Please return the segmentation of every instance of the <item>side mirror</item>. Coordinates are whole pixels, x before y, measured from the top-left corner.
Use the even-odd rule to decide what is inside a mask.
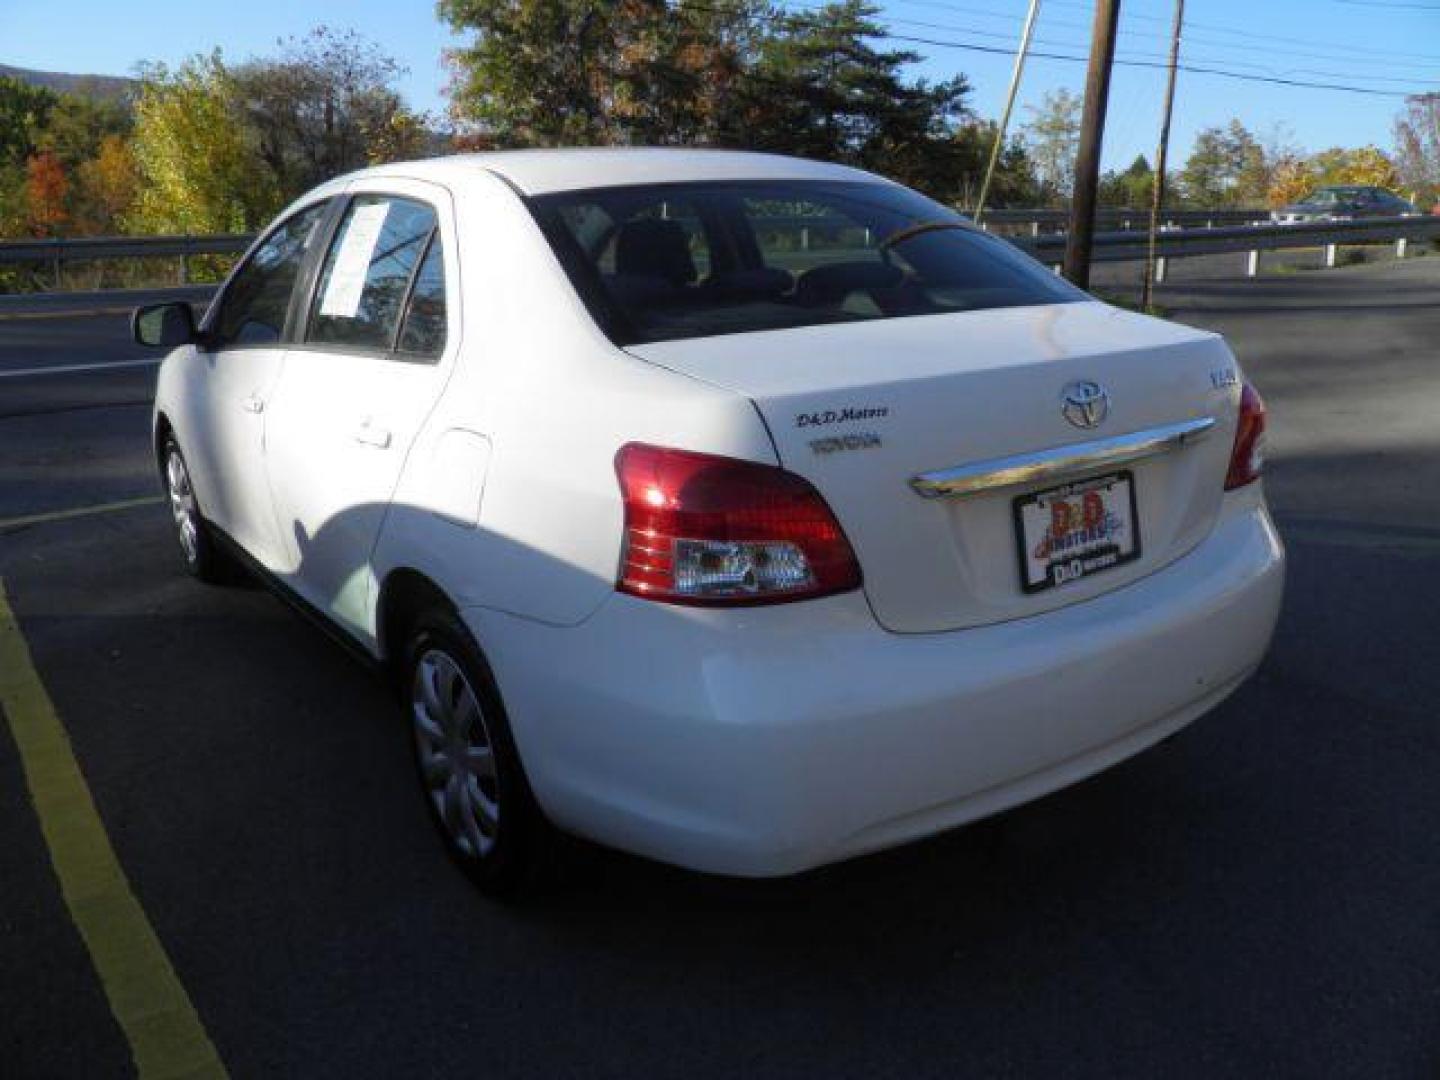
[[[172,348],[196,342],[198,335],[191,306],[184,302],[169,302],[139,308],[133,313],[131,322],[132,336],[136,343],[147,346]]]

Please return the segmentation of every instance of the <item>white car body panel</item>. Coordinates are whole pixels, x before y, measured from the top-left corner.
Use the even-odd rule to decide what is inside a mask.
[[[422,366],[287,345],[262,373],[222,365],[187,346],[162,365],[155,410],[186,451],[203,512],[272,574],[378,658],[395,646],[380,635],[388,582],[418,573],[450,599],[487,655],[538,802],[558,825],[607,843],[697,869],[760,875],[789,873],[944,829],[1052,790],[1137,752],[1212,707],[1260,662],[1278,614],[1285,562],[1258,484],[1221,492],[1236,426],[1239,369],[1220,338],[1086,302],[884,320],[618,347],[597,326],[520,196],[600,185],[733,178],[883,180],[852,170],[766,155],[676,151],[572,151],[474,155],[369,170],[328,184],[319,195],[364,190],[422,197],[436,206],[444,239],[449,336],[439,362]],[[811,480],[835,512],[860,557],[864,589],[803,602],[742,608],[688,608],[616,594],[623,516],[614,457],[630,441],[780,465]],[[1057,394],[1073,379],[1101,379],[1113,394],[1106,434],[1210,415],[1217,423],[1207,439],[1135,465],[1145,554],[1139,561],[1033,596],[1018,588],[1010,490],[967,499],[922,500],[907,483],[917,473],[1084,439],[1061,415]],[[874,430],[882,446],[820,455],[808,443],[830,431],[793,422],[837,403],[888,410],[843,430]],[[354,441],[365,419],[391,435],[388,447]],[[265,411],[241,418],[235,400],[263,388]]]
[[[931,632],[1026,616],[1057,605],[1082,601],[1151,573],[1198,543],[1213,525],[1222,490],[1212,479],[1228,462],[1240,385],[1218,377],[1236,372],[1235,361],[1219,337],[1091,302],[887,320],[634,346],[630,350],[664,366],[734,389],[754,399],[765,416],[783,465],[813,482],[837,514],[865,568],[867,595],[882,625],[899,632]],[[1011,490],[968,499],[922,500],[908,486],[907,479],[926,471],[1079,441],[1080,436],[1058,407],[1063,386],[1077,379],[1102,379],[1112,390],[1107,432],[1132,432],[1175,421],[1213,415],[1217,429],[1197,445],[1135,465],[1143,555],[1138,561],[1062,588],[1026,596],[1017,578]],[[878,447],[817,453],[810,441],[858,431],[878,436]],[[849,408],[884,414],[845,423],[826,419]]]
[[[264,409],[283,367],[285,348],[249,348],[212,353],[188,349],[190,362],[183,370],[192,392],[183,396],[188,405],[186,453],[196,490],[205,494],[202,502],[206,515],[264,563],[272,562],[278,543],[263,467]]]
[[[515,729],[538,798],[557,823],[594,839],[698,870],[751,876],[785,875],[953,827],[1068,785],[1174,733],[1219,701],[1253,670],[1269,641],[1283,591],[1283,553],[1256,484],[1226,496],[1220,522],[1206,541],[1159,573],[1085,604],[988,627],[937,634],[894,634],[879,628],[863,598],[854,592],[808,603],[733,611],[675,608],[616,595],[586,624],[562,631],[479,608],[462,612],[505,679],[507,702],[526,722]]]
[[[463,341],[455,217],[448,191],[433,184],[395,178],[370,178],[347,185],[345,195],[382,194],[414,199],[435,208],[447,271],[447,334],[444,352],[435,363],[408,363],[381,356],[296,344],[290,347],[265,420],[265,466],[279,532],[278,563],[268,566],[302,598],[353,633],[367,639],[373,631],[372,613],[377,587],[369,561],[413,443],[444,388]]]

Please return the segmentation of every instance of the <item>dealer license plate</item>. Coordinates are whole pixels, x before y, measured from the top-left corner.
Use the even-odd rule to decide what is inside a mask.
[[[1022,588],[1029,594],[1074,582],[1139,558],[1141,550],[1133,473],[1124,471],[1016,498],[1014,508]]]

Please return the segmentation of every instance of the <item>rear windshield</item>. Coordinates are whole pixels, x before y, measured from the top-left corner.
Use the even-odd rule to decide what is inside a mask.
[[[559,193],[529,199],[532,210],[593,317],[619,345],[836,323],[1076,301],[1089,298],[1006,242],[964,225],[958,214],[907,189],[875,182],[746,181],[619,187]]]

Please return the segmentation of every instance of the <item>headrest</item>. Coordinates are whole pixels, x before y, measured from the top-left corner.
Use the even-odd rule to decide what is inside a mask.
[[[616,274],[660,278],[677,287],[694,282],[696,270],[690,251],[686,231],[680,223],[672,220],[646,218],[629,221],[621,228],[616,241]]]

